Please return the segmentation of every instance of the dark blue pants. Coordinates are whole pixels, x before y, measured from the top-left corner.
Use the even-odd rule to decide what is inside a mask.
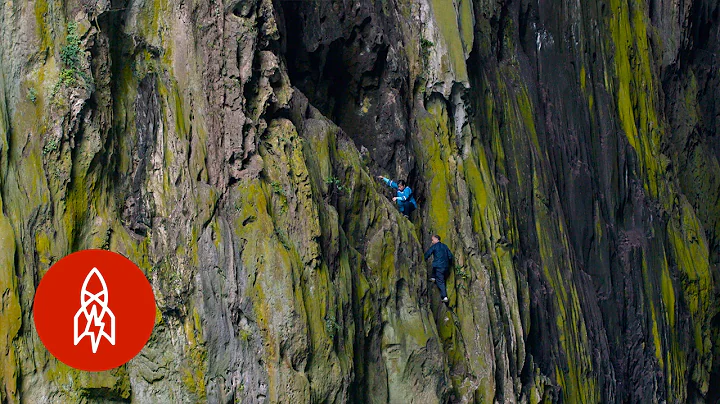
[[[408,216],[415,210],[415,206],[409,201],[397,201],[399,209],[400,212],[406,216]]]
[[[446,283],[445,282],[449,274],[449,268],[433,268],[433,276],[441,295],[441,299],[447,297]]]

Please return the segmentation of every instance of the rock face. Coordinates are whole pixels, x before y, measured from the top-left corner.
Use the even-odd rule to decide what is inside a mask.
[[[720,137],[720,59],[720,1],[711,0],[681,2],[473,0],[186,0],[7,0],[0,9],[0,402],[326,402],[330,403],[563,402],[716,402],[720,397]],[[66,254],[85,248],[106,248],[127,255],[148,274],[158,301],[157,325],[147,347],[124,367],[101,373],[78,372],[53,359],[39,340],[31,317],[34,292],[46,269]],[[421,255],[437,232],[458,257],[449,280],[450,310],[441,303]],[[372,177],[380,174],[408,179],[421,206],[408,221],[389,201],[391,193]]]

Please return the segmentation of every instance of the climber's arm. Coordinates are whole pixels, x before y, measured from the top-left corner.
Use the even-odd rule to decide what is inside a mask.
[[[387,185],[395,189],[398,189],[398,187],[397,183],[396,183],[390,179],[383,176],[378,177],[383,180]]]
[[[426,260],[433,254],[435,247],[435,245],[433,245],[425,252],[424,257],[425,261]]]

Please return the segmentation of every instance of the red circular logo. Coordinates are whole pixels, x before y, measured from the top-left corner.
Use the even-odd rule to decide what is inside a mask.
[[[143,273],[134,263],[119,254],[104,250],[84,250],[66,256],[53,265],[41,280],[34,299],[34,321],[40,339],[51,354],[64,363],[74,368],[89,371],[103,371],[123,365],[139,353],[149,339],[155,323],[156,306],[152,287]]]

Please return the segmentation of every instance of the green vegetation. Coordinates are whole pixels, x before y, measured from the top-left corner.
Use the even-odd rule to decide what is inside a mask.
[[[236,394],[234,400],[235,403],[241,403],[242,401],[241,397],[237,394],[240,394],[244,392],[245,387],[244,383],[241,382],[239,386],[237,388]]]
[[[79,57],[81,50],[79,37],[77,33],[77,24],[74,22],[70,22],[67,27],[66,45],[62,47],[60,53],[61,59],[65,65],[70,69],[76,69],[79,62]]]
[[[441,34],[447,47],[447,55],[443,55],[442,60],[442,68],[452,69],[456,74],[456,81],[464,81],[468,79],[463,42],[461,39],[461,32],[458,23],[458,15],[454,3],[443,0],[432,0],[432,7],[434,16]],[[466,8],[460,11],[470,13]],[[471,36],[472,30],[468,30]]]
[[[32,87],[28,89],[27,97],[29,101],[33,102],[31,103],[36,103],[37,99],[37,91],[33,88]]]
[[[329,315],[325,317],[325,326],[327,334],[329,335],[331,339],[340,331],[341,331],[341,327],[336,320],[335,316],[333,315]]]
[[[47,154],[58,149],[59,147],[59,141],[56,139],[51,139],[50,138],[43,148],[43,154]]]
[[[423,37],[422,37],[420,41],[421,51],[421,55],[424,63],[427,63],[429,56],[430,51],[434,44],[433,42]]]
[[[331,194],[336,191],[339,193],[342,193],[349,190],[346,186],[342,185],[342,182],[336,177],[332,176],[325,178],[325,183],[327,184],[329,189],[328,190],[330,194]]]
[[[34,265],[40,274],[70,248],[112,247],[140,263],[170,309],[147,351],[166,367],[149,372],[158,389],[167,389],[181,401],[202,401],[227,362],[208,363],[207,356],[217,354],[216,339],[202,335],[224,319],[201,309],[193,285],[199,273],[212,287],[219,307],[232,308],[241,297],[253,326],[233,323],[243,349],[257,348],[267,371],[267,397],[312,397],[312,401],[332,401],[347,391],[347,383],[384,390],[388,402],[416,392],[421,402],[438,402],[433,393],[485,403],[503,395],[525,394],[532,403],[555,397],[568,401],[601,401],[603,362],[593,356],[594,329],[584,305],[586,296],[571,278],[578,273],[569,224],[558,201],[567,196],[550,170],[556,159],[547,159],[548,142],[538,142],[538,97],[514,63],[491,64],[474,72],[464,108],[478,110],[478,120],[458,121],[456,99],[434,94],[416,105],[407,121],[412,132],[409,147],[423,199],[415,223],[401,218],[369,174],[376,162],[328,119],[311,114],[267,114],[252,77],[243,91],[254,106],[246,112],[256,124],[262,181],[248,174],[222,190],[215,188],[209,158],[217,128],[203,119],[215,106],[194,102],[194,62],[201,57],[186,50],[176,22],[162,15],[172,8],[160,0],[138,13],[139,27],[133,34],[150,48],[116,64],[109,77],[98,68],[97,84],[119,79],[97,98],[85,111],[104,113],[93,127],[65,125],[62,137],[48,124],[72,116],[66,106],[87,96],[75,91],[90,83],[87,44],[95,33],[84,34],[83,24],[68,23],[65,42],[58,11],[37,0],[40,34],[46,21],[59,43],[42,51],[56,54],[12,95],[23,100],[16,111],[0,105],[0,131],[11,132],[5,118],[13,118],[12,143],[0,146],[0,160],[8,163],[7,220],[0,211],[0,241],[1,285],[10,285],[0,317],[0,329],[8,330],[0,351],[9,353],[0,375],[0,391],[22,392],[24,359],[14,341],[22,341],[23,308],[30,310],[31,297],[17,292],[34,282],[30,272],[16,276],[23,268]],[[580,87],[587,96],[605,75],[608,104],[617,103],[620,125],[640,157],[636,168],[651,196],[678,195],[678,200],[658,198],[678,208],[653,230],[652,248],[636,250],[643,282],[636,291],[644,315],[645,351],[653,353],[669,387],[666,397],[682,402],[689,378],[697,385],[710,381],[707,371],[717,337],[707,331],[714,315],[710,258],[714,247],[699,216],[677,190],[673,177],[660,162],[665,144],[652,139],[664,118],[643,89],[653,95],[653,48],[642,40],[642,15],[628,14],[627,4],[612,0],[618,15],[605,20],[617,41],[599,49],[601,62],[615,63],[615,72],[580,66]],[[138,83],[148,72],[158,72],[158,123],[172,135],[155,139],[167,173],[141,185],[153,198],[152,218],[163,225],[141,240],[123,227],[122,205],[102,166],[85,164],[109,152],[120,174],[134,172]],[[415,91],[440,90],[437,80],[462,80],[463,59],[474,39],[479,50],[488,35],[473,37],[474,11],[469,0],[446,3],[433,0],[440,30],[425,38],[410,28],[412,51],[408,71],[421,69]],[[423,310],[422,243],[430,232],[442,234],[464,260],[453,267],[454,311]],[[536,319],[527,315],[534,292],[525,272],[541,278],[552,337],[542,343],[554,360],[536,364],[523,344]],[[602,201],[594,201],[594,238],[599,246],[612,248],[614,212]],[[61,369],[47,378],[60,395],[81,388],[76,374]],[[514,21],[501,22],[504,35],[492,39],[511,60],[517,32]],[[285,79],[274,84],[269,106],[286,109],[277,93],[289,92]],[[525,247],[533,252],[529,273],[515,260]],[[23,134],[45,133],[46,138],[30,142],[24,154]],[[236,402],[243,402],[245,385],[234,380]],[[242,279],[249,286],[225,288],[227,279]],[[50,113],[27,102],[64,106]],[[190,211],[166,220],[179,202]],[[181,44],[177,58],[169,58],[166,45]],[[528,379],[518,381],[512,372],[526,366]],[[208,256],[219,260],[209,272],[203,266]],[[699,108],[695,89],[687,108]],[[178,324],[185,327],[187,341],[177,337]],[[235,91],[241,80],[227,80],[226,87]],[[596,266],[610,268],[604,254]],[[366,111],[372,98],[360,97]],[[240,35],[237,42],[244,46],[249,35]],[[518,242],[525,231],[531,244]],[[674,337],[676,327],[687,331]]]
[[[281,184],[277,181],[273,181],[271,184],[272,189],[275,194],[281,195],[285,196],[285,192]]]
[[[457,288],[460,289],[466,289],[467,287],[468,280],[470,279],[470,274],[466,271],[464,267],[460,265],[456,265],[455,268],[455,273],[456,279],[460,282],[456,282]]]
[[[72,86],[76,84],[76,74],[74,70],[75,69],[63,69],[60,74],[59,83],[63,85],[64,86],[68,87]]]
[[[51,97],[54,97],[62,86],[66,88],[75,86],[78,82],[78,77],[82,78],[87,84],[90,80],[86,73],[81,70],[81,59],[83,55],[83,51],[77,29],[77,23],[71,22],[67,24],[66,44],[60,49],[60,58],[62,62],[62,68],[58,80],[54,86],[51,93]],[[54,105],[62,106],[63,103],[55,100]]]

